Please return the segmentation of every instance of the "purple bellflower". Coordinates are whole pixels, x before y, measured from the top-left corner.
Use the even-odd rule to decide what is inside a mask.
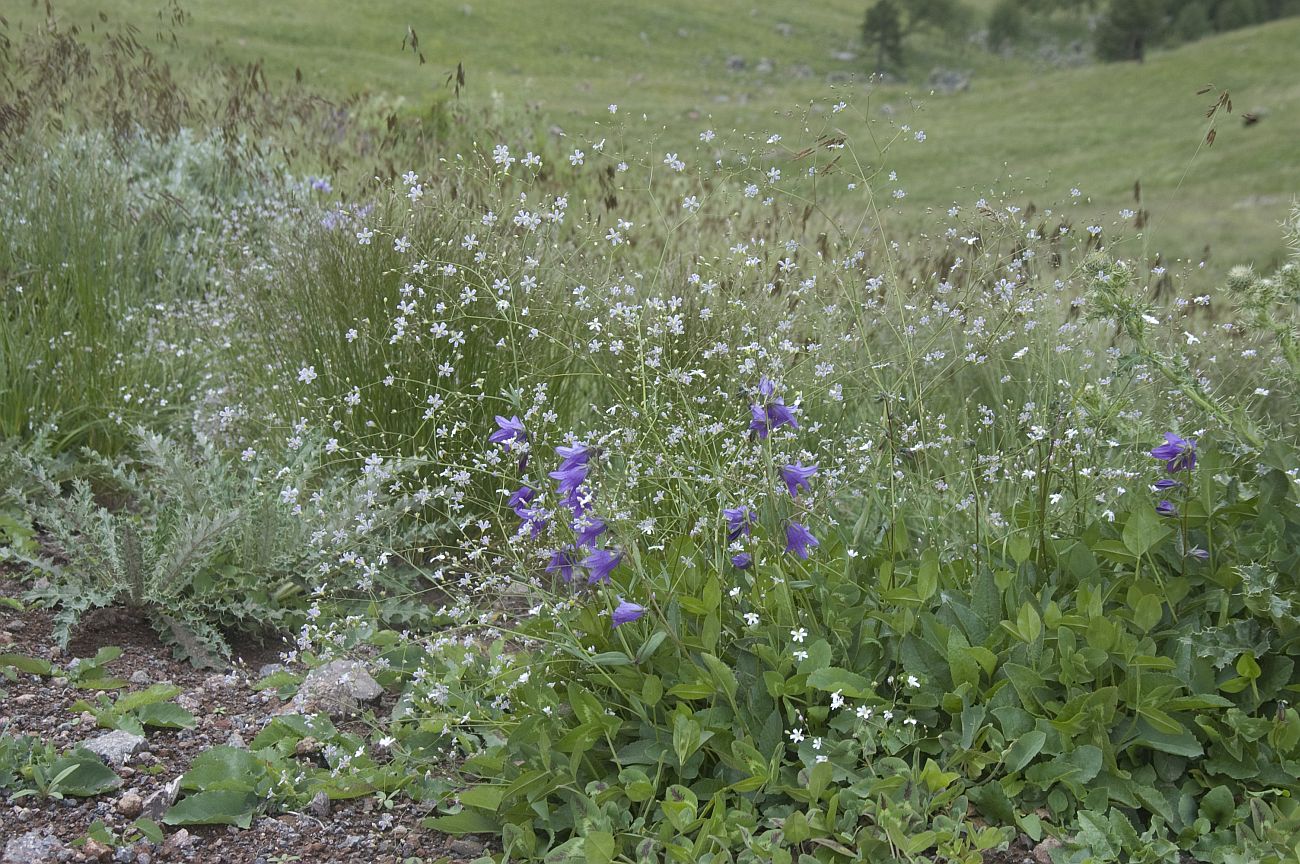
[[[490,442],[502,445],[508,451],[517,443],[527,439],[527,432],[521,420],[516,416],[507,419],[497,414],[495,420],[499,428],[488,437]]]
[[[554,551],[546,568],[546,572],[550,573],[559,572],[565,583],[572,582],[574,568],[578,565],[576,553],[573,547],[569,546]]]
[[[524,485],[514,492],[508,500],[507,505],[513,510],[517,512],[519,507],[528,503],[535,497],[536,492],[528,486]]]
[[[550,472],[548,476],[558,482],[557,491],[562,495],[572,495],[586,479],[588,471],[588,464],[580,463],[566,467],[562,466],[559,470]]]
[[[556,452],[562,459],[560,470],[565,470],[581,465],[586,465],[593,454],[593,448],[582,443],[572,446],[560,446],[556,448]]]
[[[756,434],[759,439],[766,439],[771,432],[785,424],[795,429],[799,428],[794,412],[784,404],[783,397],[773,397],[776,385],[765,376],[760,379],[759,394],[767,401],[766,405],[754,404],[750,406],[751,414],[750,431]]]
[[[737,508],[724,508],[722,512],[728,523],[727,543],[733,542],[741,536],[750,536],[754,518],[753,512],[747,507],[742,506]]]
[[[810,491],[811,487],[808,481],[817,473],[818,465],[804,467],[800,461],[793,464],[784,465],[780,469],[780,474],[792,498],[796,498],[800,488]]]
[[[794,554],[803,561],[809,557],[809,549],[819,546],[819,542],[803,524],[792,521],[786,525],[786,533],[787,541],[786,552]]]
[[[752,555],[747,552],[740,552],[730,559],[733,566],[741,570],[749,569],[753,562]]]
[[[582,566],[588,570],[588,584],[594,584],[610,581],[610,574],[621,561],[623,553],[604,549],[596,549],[589,554],[582,560]]]
[[[1159,515],[1169,517],[1176,517],[1178,513],[1176,506],[1168,500],[1162,500],[1156,505],[1155,510]]]
[[[576,546],[581,547],[594,547],[598,537],[606,531],[607,527],[606,523],[598,517],[576,521],[573,527],[576,533]]]
[[[1166,443],[1155,448],[1149,453],[1152,457],[1166,462],[1166,469],[1168,473],[1174,473],[1193,470],[1196,463],[1196,443],[1194,439],[1184,439],[1168,431],[1165,435]]]
[[[612,615],[613,627],[617,627],[623,624],[630,623],[640,619],[644,615],[646,611],[645,607],[635,603],[630,602],[620,597],[620,601],[618,606],[614,611]]]

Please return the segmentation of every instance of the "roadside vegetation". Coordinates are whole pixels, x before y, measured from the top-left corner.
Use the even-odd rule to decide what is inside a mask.
[[[136,842],[185,825],[234,824],[332,799],[420,802],[429,829],[491,837],[484,861],[984,861],[1023,835],[1057,862],[1300,861],[1300,669],[1300,392],[1300,211],[1293,204],[1243,217],[1234,203],[1258,184],[1282,197],[1295,187],[1277,137],[1251,138],[1222,86],[1196,94],[1187,129],[1151,149],[1131,135],[1091,149],[1083,140],[977,177],[958,129],[1003,138],[1008,159],[1029,141],[993,119],[979,132],[971,100],[882,116],[890,84],[826,88],[783,117],[743,111],[649,114],[626,86],[556,135],[543,111],[462,99],[474,72],[453,68],[436,100],[415,109],[365,94],[341,98],[255,66],[167,66],[164,48],[111,20],[75,28],[61,19],[7,31],[0,71],[11,86],[0,113],[0,561],[24,589],[6,608],[47,610],[65,647],[94,608],[126,609],[192,665],[223,667],[235,638],[288,636],[292,647],[258,688],[302,697],[310,670],[356,660],[383,700],[339,724],[297,702],[242,746],[215,746],[192,761],[169,807],[119,837],[95,827],[96,843]],[[106,694],[75,708],[101,726],[135,734],[194,725],[170,688],[135,690],[102,672],[107,656],[66,665],[0,652],[0,684],[58,677]],[[100,795],[121,783],[97,756],[0,730],[0,791],[13,802]],[[1289,43],[1294,21],[1153,57],[1142,67],[1089,67],[1073,83],[1124,82],[1135,94],[1182,75],[1192,54]],[[1149,172],[1136,187],[1118,153],[1157,160],[1174,213],[1153,232]],[[1277,79],[1280,50],[1237,69],[1259,87]],[[1221,267],[1159,252],[1164,244],[1237,256]],[[1021,181],[1060,156],[1071,172]],[[1008,106],[1036,91],[1039,80],[1003,92]],[[163,26],[196,39],[179,8]],[[1059,94],[1043,94],[1044,116],[1066,109]],[[405,63],[430,50],[407,36]]]

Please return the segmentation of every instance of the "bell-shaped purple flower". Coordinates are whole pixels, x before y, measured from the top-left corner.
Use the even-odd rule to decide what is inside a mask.
[[[622,552],[604,549],[596,549],[586,556],[581,563],[584,568],[588,570],[588,584],[594,584],[610,581],[610,574],[622,560]]]
[[[1189,471],[1195,467],[1196,461],[1196,442],[1192,439],[1184,439],[1168,431],[1165,435],[1166,443],[1155,448],[1149,453],[1152,457],[1166,462],[1166,470],[1170,473]]]
[[[1174,480],[1171,478],[1162,478],[1153,484],[1154,488],[1161,491],[1180,487],[1183,485],[1180,481]]]
[[[770,432],[770,428],[766,409],[762,405],[756,404],[750,406],[751,414],[750,431],[756,434],[759,439],[766,439]]]
[[[751,527],[754,522],[754,513],[747,507],[742,506],[737,508],[724,508],[722,512],[728,523],[727,543],[733,542],[741,536],[751,536]]]
[[[809,549],[819,546],[819,542],[803,524],[791,520],[786,527],[786,535],[787,541],[786,552],[794,554],[802,560],[806,560],[809,556]]]
[[[800,488],[807,490],[811,489],[808,481],[818,472],[818,465],[804,467],[800,461],[795,463],[784,465],[779,469],[782,479],[785,483],[792,498],[797,498],[797,493]]]
[[[589,467],[585,462],[566,467],[562,466],[559,470],[550,472],[548,476],[557,481],[557,491],[562,495],[568,495],[576,491],[586,479]]]
[[[573,446],[560,446],[556,448],[556,452],[562,459],[560,470],[570,469],[576,466],[587,464],[595,449],[586,444],[579,443]]]
[[[572,582],[574,567],[578,566],[576,551],[570,545],[554,551],[546,568],[546,572],[551,573],[559,572],[565,583]]]
[[[775,384],[765,375],[760,378],[759,389],[760,395],[766,399],[771,398],[775,390]]]
[[[1162,500],[1156,505],[1155,510],[1159,515],[1167,517],[1175,517],[1179,514],[1176,507],[1170,500]]]
[[[619,604],[612,614],[613,627],[617,627],[623,624],[630,623],[640,619],[646,612],[645,607],[635,603],[630,602],[620,597]]]
[[[490,435],[488,440],[492,443],[500,444],[507,450],[511,449],[515,444],[527,440],[527,432],[521,420],[516,416],[507,419],[497,414],[495,420],[499,428]]]
[[[531,537],[535,539],[542,533],[548,522],[547,514],[544,508],[540,507],[529,508],[524,505],[518,505],[514,511],[521,521],[520,530],[528,529]]]
[[[525,484],[515,491],[508,500],[507,505],[513,510],[517,512],[519,507],[528,503],[535,497],[535,491]]]
[[[753,560],[752,555],[747,552],[740,552],[733,556],[730,560],[733,566],[741,570],[747,569],[752,566]]]
[[[795,429],[799,428],[796,418],[792,410],[785,405],[781,397],[777,397],[765,408],[770,430],[774,430],[783,425],[788,425]]]
[[[1210,557],[1209,551],[1198,547],[1194,547],[1187,553],[1192,557],[1199,561],[1207,561]]]
[[[585,547],[593,547],[598,537],[608,529],[606,523],[598,517],[581,519],[573,524],[576,534],[575,544],[580,548]]]

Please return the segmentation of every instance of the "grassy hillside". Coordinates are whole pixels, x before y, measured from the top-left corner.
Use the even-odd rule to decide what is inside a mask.
[[[331,91],[366,89],[403,98],[414,110],[438,97],[450,69],[463,62],[469,83],[461,98],[473,106],[537,107],[548,122],[576,131],[614,102],[664,128],[663,146],[683,144],[705,126],[798,135],[805,105],[848,99],[856,108],[832,118],[857,144],[860,159],[872,161],[865,126],[872,123],[879,141],[892,123],[926,130],[926,143],[892,150],[884,161],[908,195],[896,208],[904,219],[993,192],[1042,206],[1070,204],[1078,209],[1076,224],[1110,224],[1132,201],[1133,182],[1140,180],[1152,218],[1143,241],[1147,254],[1200,261],[1208,245],[1212,272],[1243,260],[1269,265],[1282,252],[1276,228],[1300,182],[1293,142],[1300,138],[1300,85],[1286,60],[1300,40],[1300,19],[1223,35],[1152,56],[1149,62],[1055,70],[1021,60],[1003,61],[971,45],[947,45],[931,37],[912,40],[912,80],[868,89],[862,54],[857,34],[863,8],[861,0],[838,0],[797,6],[718,0],[702,3],[673,0],[653,7],[554,0],[541,4],[512,0],[489,3],[399,0],[378,7],[293,0],[271,5],[249,0],[186,3],[191,18],[165,56],[196,69],[210,56],[239,61],[263,59],[270,77],[287,80],[300,71],[306,83]],[[1209,82],[1232,93],[1234,112],[1262,109],[1263,122],[1246,129],[1235,114],[1222,120],[1214,148],[1201,147],[1207,127],[1203,112],[1213,96],[1195,93]],[[936,56],[950,67],[975,70],[969,92],[932,95],[925,80]],[[162,28],[159,0],[122,0],[113,11],[150,34]],[[101,4],[72,0],[55,11],[69,21],[92,22]],[[409,26],[417,33],[424,64],[401,46]],[[35,26],[41,13],[34,9],[19,13],[15,27]],[[843,207],[862,209],[866,203],[844,192]],[[741,71],[727,65],[735,57],[745,60]]]

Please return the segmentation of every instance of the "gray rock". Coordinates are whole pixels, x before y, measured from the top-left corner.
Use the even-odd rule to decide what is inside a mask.
[[[323,820],[329,817],[331,809],[331,802],[327,793],[322,791],[315,794],[306,808],[308,813]]]
[[[58,838],[41,834],[37,832],[30,832],[10,839],[5,845],[0,864],[44,864],[57,861],[61,852],[65,850],[65,846]]]
[[[247,744],[239,732],[232,732],[226,742],[226,746],[238,749],[247,749]]]
[[[133,791],[129,791],[120,797],[116,803],[116,810],[125,817],[129,819],[133,819],[139,816],[143,809],[143,799],[139,794]]]
[[[361,703],[377,699],[383,694],[383,688],[373,679],[362,662],[347,660],[335,660],[311,671],[303,682],[294,698],[287,707],[298,713],[314,713],[323,711],[333,716],[343,716],[357,711]]]
[[[1052,864],[1052,860],[1051,855],[1053,851],[1062,847],[1062,842],[1058,839],[1054,837],[1047,837],[1032,850],[1033,860],[1039,864]]]
[[[736,55],[731,55],[726,60],[726,69],[733,71],[741,71],[745,69],[746,65],[746,61],[742,56]]]
[[[928,80],[928,86],[935,91],[946,95],[969,90],[972,73],[968,70],[958,70],[941,67],[937,67],[931,70]]]
[[[148,672],[142,669],[139,669],[132,673],[128,680],[134,684],[146,685],[151,683],[151,678]]]
[[[143,749],[147,740],[142,736],[121,730],[114,730],[83,742],[84,747],[99,756],[111,766],[120,766],[124,764],[128,757]]]
[[[144,801],[142,807],[142,815],[156,822],[160,821],[170,807],[178,798],[181,778],[177,777],[162,788],[150,794]]]
[[[486,850],[486,845],[470,837],[460,837],[452,840],[448,846],[448,850],[454,855],[467,859],[474,859],[482,855]]]

